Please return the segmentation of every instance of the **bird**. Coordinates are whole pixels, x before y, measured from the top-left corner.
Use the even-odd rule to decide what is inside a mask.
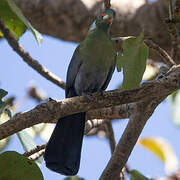
[[[105,10],[99,14],[94,22],[90,27],[86,37],[78,46],[75,50],[68,67],[66,79],[65,97],[69,98],[77,96],[85,96],[90,93],[99,92],[103,92],[107,87],[110,81],[115,68],[116,62],[116,53],[114,45],[112,41],[109,33],[111,25],[115,17],[115,11],[110,8]],[[46,147],[44,156],[46,167],[58,173],[68,176],[72,176],[77,174],[79,170],[82,146],[85,124],[86,112],[82,112],[63,117],[59,119],[51,136],[48,142]]]

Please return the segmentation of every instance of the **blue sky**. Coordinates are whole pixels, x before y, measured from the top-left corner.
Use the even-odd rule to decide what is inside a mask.
[[[64,91],[52,83],[45,79],[25,63],[22,60],[9,46],[5,40],[1,40],[0,43],[1,67],[0,74],[0,87],[8,91],[8,96],[14,95],[17,97],[17,101],[26,94],[27,88],[30,82],[34,81],[37,86],[45,90],[48,96],[54,99],[64,99]],[[68,65],[74,50],[78,44],[62,41],[51,37],[45,36],[41,47],[38,47],[30,32],[26,32],[20,40],[20,44],[30,53],[32,57],[39,61],[44,66],[64,80],[65,80],[66,72]],[[106,165],[110,157],[110,149],[107,140],[97,137],[85,137],[83,144],[82,157],[80,170],[78,175],[83,177],[88,180],[95,180],[99,177]],[[169,141],[178,157],[180,159],[179,143],[177,139],[180,139],[180,130],[174,126],[171,120],[169,107],[167,102],[163,101],[158,107],[146,125],[142,133],[141,137],[158,136],[164,137]],[[164,166],[159,159],[143,148],[138,145],[136,145],[129,159],[128,164],[131,169],[136,169],[146,175],[158,176],[165,175]],[[115,120],[113,126],[114,129],[117,143],[127,123],[127,120]],[[64,177],[47,169],[44,164],[41,167],[45,180],[53,179],[54,180],[60,180]],[[13,139],[6,150],[14,150],[22,153],[24,152],[15,134]],[[114,89],[119,85],[122,80],[122,74],[115,72],[108,88],[109,89]],[[18,110],[22,111],[26,111],[35,107],[36,103],[32,100],[29,100]],[[35,140],[38,143],[43,143],[39,138]]]

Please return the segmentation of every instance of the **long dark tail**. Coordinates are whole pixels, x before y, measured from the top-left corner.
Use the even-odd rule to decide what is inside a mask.
[[[63,174],[69,176],[75,175],[78,172],[80,163],[81,151],[83,137],[85,124],[85,112],[81,113],[75,114],[59,119],[48,143],[45,152],[44,157],[46,164],[47,167],[52,170],[61,174]]]

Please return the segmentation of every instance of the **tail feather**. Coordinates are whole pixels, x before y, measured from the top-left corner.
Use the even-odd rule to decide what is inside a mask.
[[[45,151],[44,158],[46,162],[46,166],[50,169],[61,174],[67,175],[70,176],[77,174],[77,173],[79,169],[81,153],[82,142],[83,138],[85,123],[85,112],[81,113],[75,114],[59,119],[54,130],[48,143]]]

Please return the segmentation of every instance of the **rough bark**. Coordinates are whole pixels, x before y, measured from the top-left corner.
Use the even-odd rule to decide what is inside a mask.
[[[33,25],[36,28],[42,33],[48,35],[68,41],[80,42],[84,38],[87,33],[89,26],[95,18],[98,13],[103,9],[103,0],[75,0],[77,1],[71,0],[30,0],[15,0],[20,7],[26,16],[30,21]],[[152,38],[154,42],[160,45],[164,50],[169,50],[171,46],[170,39],[165,23],[163,22],[165,17],[168,17],[168,4],[166,0],[159,0],[153,3],[148,3],[144,0],[112,0],[111,2],[112,6],[117,12],[116,20],[112,28],[111,33],[113,37],[122,36],[134,36],[139,35],[142,31],[148,37]],[[155,59],[160,61],[161,59],[157,54],[151,51],[151,58]]]
[[[103,172],[100,178],[100,180],[102,180],[117,179],[117,178],[125,165],[137,141],[147,121],[150,117],[154,111],[157,106],[164,98],[156,100],[151,99],[151,101],[141,102],[134,104],[133,103],[130,107],[130,113],[129,122],[122,136],[119,141],[113,154],[111,158]]]

